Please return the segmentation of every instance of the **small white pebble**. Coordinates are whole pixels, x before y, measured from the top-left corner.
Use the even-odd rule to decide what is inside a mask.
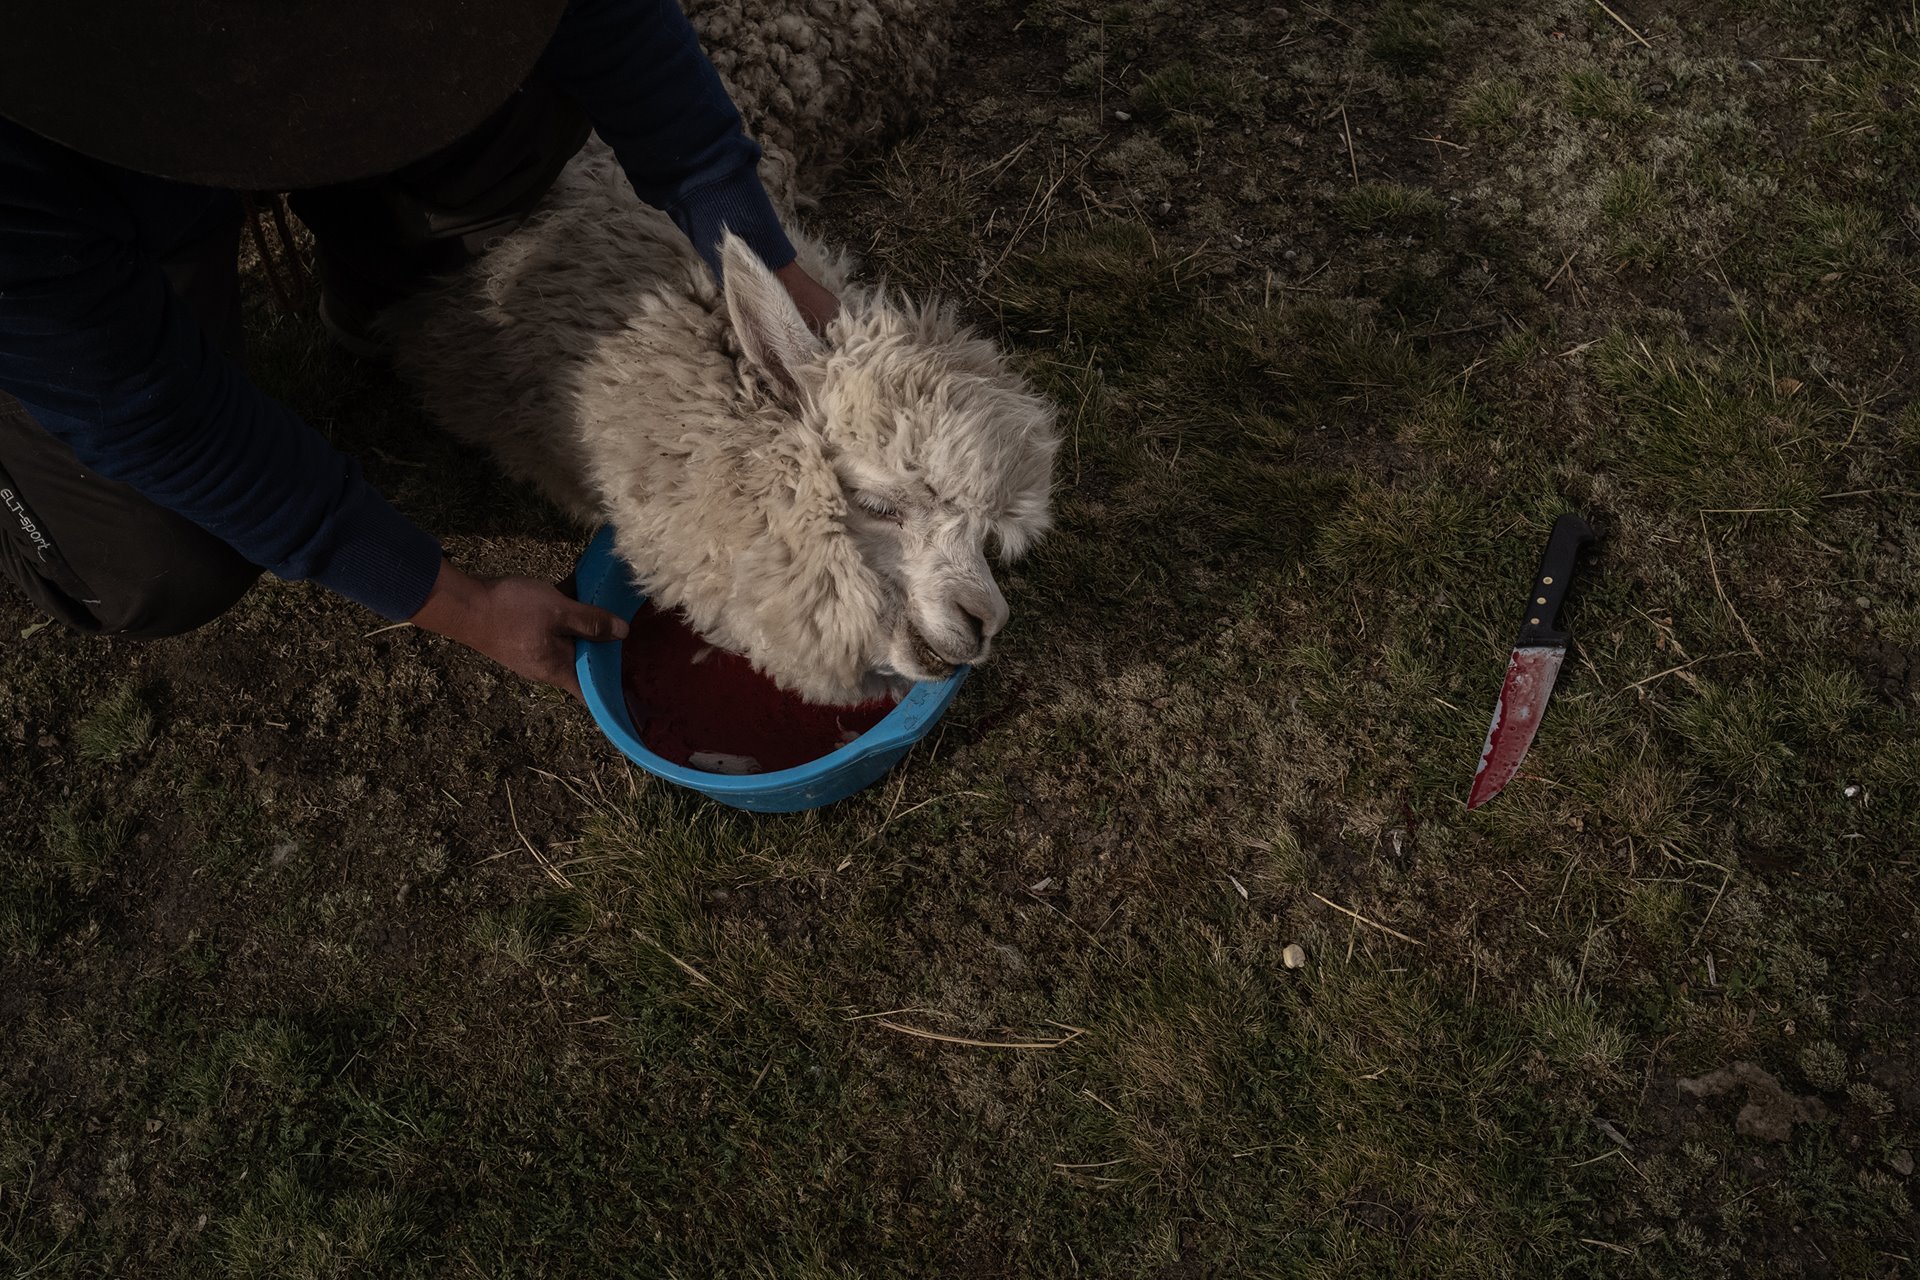
[[[1132,117],[1130,113],[1122,110],[1116,110],[1112,113],[1115,120],[1123,123],[1130,121]]]
[[[1287,969],[1298,969],[1304,967],[1306,960],[1304,949],[1298,944],[1288,944],[1283,951],[1283,963]]]
[[[1843,788],[1843,795],[1847,798],[1851,799],[1857,797],[1860,791],[1860,786],[1853,784],[1849,784]]]

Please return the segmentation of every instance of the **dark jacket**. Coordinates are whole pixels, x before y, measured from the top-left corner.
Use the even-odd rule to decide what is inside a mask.
[[[366,483],[356,462],[255,386],[213,345],[166,283],[159,262],[236,211],[234,193],[149,177],[93,161],[0,119],[0,389],[15,396],[90,469],[203,526],[253,562],[284,578],[316,580],[393,619],[409,618],[423,604],[437,573],[441,548]],[[795,256],[755,172],[760,154],[674,0],[572,0],[538,71],[577,102],[615,152],[640,198],[668,212],[716,271],[720,228],[730,225],[776,269]]]

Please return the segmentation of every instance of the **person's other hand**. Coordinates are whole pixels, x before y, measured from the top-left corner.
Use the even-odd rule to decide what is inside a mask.
[[[626,621],[605,610],[573,600],[549,583],[528,577],[475,578],[443,559],[433,588],[425,604],[411,620],[416,625],[445,636],[487,656],[521,677],[562,688],[579,698],[580,691],[574,667],[574,639],[602,640],[623,639],[629,630]]]
[[[839,311],[838,298],[803,270],[796,261],[773,272],[786,289],[803,317],[816,334],[824,334],[827,325]]]

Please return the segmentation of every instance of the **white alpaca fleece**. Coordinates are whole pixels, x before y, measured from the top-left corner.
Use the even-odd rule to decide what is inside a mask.
[[[458,437],[490,449],[508,474],[528,480],[582,523],[616,525],[616,550],[655,602],[684,610],[694,629],[807,699],[836,704],[874,695],[892,677],[932,679],[983,657],[1007,610],[983,558],[990,537],[1011,557],[1046,529],[1056,437],[1053,408],[1030,391],[995,345],[962,326],[947,306],[909,304],[850,280],[846,261],[803,233],[793,235],[803,266],[842,301],[823,343],[806,330],[783,288],[740,240],[728,237],[723,292],[674,224],[636,199],[609,151],[595,140],[560,178],[544,212],[497,244],[474,268],[386,317],[400,369],[420,390],[431,415]]]
[[[683,6],[753,135],[767,152],[760,172],[770,192],[781,205],[803,202],[852,150],[901,125],[928,96],[950,50],[954,0],[686,0]]]

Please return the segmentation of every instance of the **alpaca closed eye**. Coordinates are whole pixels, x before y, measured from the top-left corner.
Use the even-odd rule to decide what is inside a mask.
[[[862,495],[856,499],[859,506],[872,515],[896,523],[901,523],[903,518],[897,509],[880,500]]]

